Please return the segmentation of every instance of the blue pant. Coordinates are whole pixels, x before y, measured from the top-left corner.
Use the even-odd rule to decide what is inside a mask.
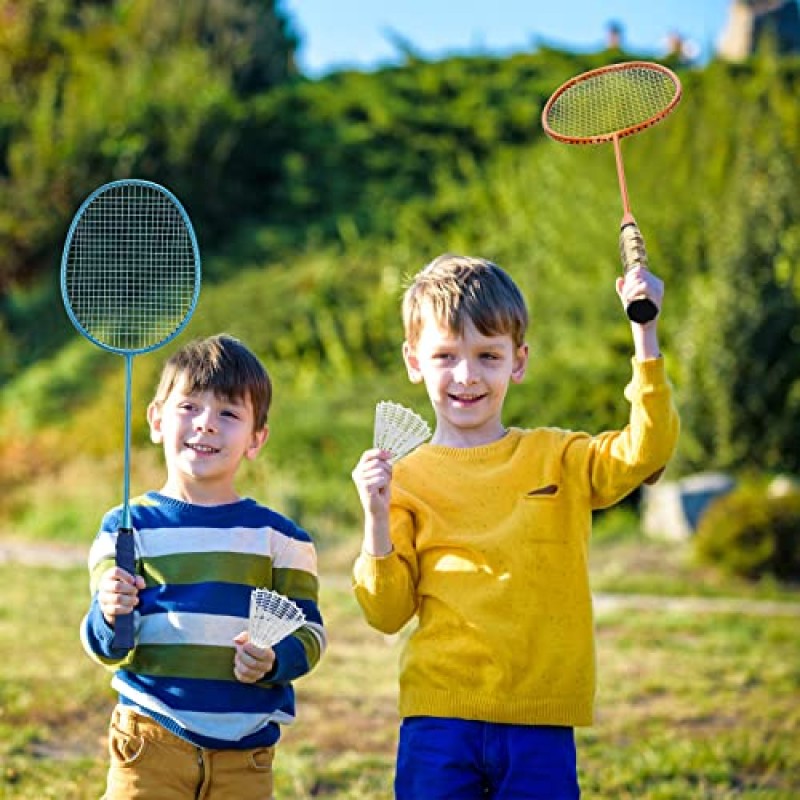
[[[511,725],[458,719],[430,717],[410,717],[403,720],[400,731],[395,782],[395,796],[397,800],[516,800],[577,800],[580,795],[577,776],[576,752],[573,729],[568,727]]]

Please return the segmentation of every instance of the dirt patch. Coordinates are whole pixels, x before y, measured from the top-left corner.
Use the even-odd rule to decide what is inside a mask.
[[[80,758],[104,758],[106,752],[107,728],[113,706],[106,704],[100,704],[73,713],[51,714],[44,710],[39,714],[33,713],[27,716],[25,721],[27,725],[39,725],[48,732],[45,737],[32,740],[26,749],[34,758],[61,761],[68,761]]]
[[[88,543],[86,547],[48,542],[31,542],[12,540],[0,540],[0,563],[18,563],[32,566],[71,567],[86,565],[89,549]]]

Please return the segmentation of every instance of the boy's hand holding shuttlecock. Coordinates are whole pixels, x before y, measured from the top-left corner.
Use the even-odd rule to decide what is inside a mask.
[[[235,638],[236,648],[234,671],[237,679],[245,683],[251,683],[260,680],[273,669],[275,658],[273,646],[303,625],[305,621],[305,614],[293,601],[274,591],[259,588],[252,591],[250,605],[248,629]]]
[[[373,448],[364,453],[351,474],[366,513],[367,539],[372,539],[372,545],[366,548],[374,555],[379,556],[387,554],[392,550],[388,530],[388,519],[392,465],[428,439],[432,432],[426,421],[412,410],[394,402],[382,401],[377,404],[375,416]]]
[[[271,672],[274,666],[275,658],[274,650],[270,646],[260,647],[250,640],[248,632],[244,631],[234,638],[236,649],[234,664],[234,675],[241,683],[254,683],[262,679]]]
[[[376,407],[374,430],[374,447],[391,453],[390,463],[394,463],[431,437],[431,431],[426,421],[414,411],[394,402],[380,401]]]

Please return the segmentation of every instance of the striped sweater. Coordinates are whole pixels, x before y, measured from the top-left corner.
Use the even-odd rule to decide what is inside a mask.
[[[112,648],[113,630],[103,618],[96,596],[101,575],[114,564],[114,547],[122,509],[116,508],[106,514],[89,555],[92,604],[81,626],[81,638],[88,655],[114,672],[112,683],[120,702],[146,714],[179,736],[201,747],[220,749],[268,746],[279,740],[280,725],[292,723],[295,713],[293,681],[312,670],[325,650],[326,639],[318,603],[318,580],[315,548],[308,534],[288,519],[248,498],[220,506],[197,506],[151,492],[130,501],[136,548],[137,571],[146,581],[136,613],[136,647],[130,652]],[[270,674],[255,684],[240,683],[233,674],[234,637],[247,628],[251,590],[256,587],[270,588],[293,599],[305,613],[307,624],[275,646],[276,665]]]

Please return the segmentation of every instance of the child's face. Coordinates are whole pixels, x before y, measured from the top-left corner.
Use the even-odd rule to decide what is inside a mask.
[[[484,336],[468,320],[463,335],[442,328],[430,314],[425,314],[419,338],[413,347],[406,341],[403,352],[410,379],[414,382],[424,382],[436,415],[437,424],[432,443],[457,447],[483,445],[499,439],[505,432],[502,420],[503,405],[509,383],[522,381],[528,358],[527,344],[516,348],[510,335]]]
[[[236,472],[242,460],[255,458],[268,436],[267,428],[255,432],[251,400],[231,401],[220,397],[211,391],[188,394],[183,383],[178,382],[162,405],[150,404],[148,414],[152,441],[163,445],[167,469],[167,483],[163,491],[169,496],[201,504],[216,504],[230,502],[238,498],[234,486]]]

